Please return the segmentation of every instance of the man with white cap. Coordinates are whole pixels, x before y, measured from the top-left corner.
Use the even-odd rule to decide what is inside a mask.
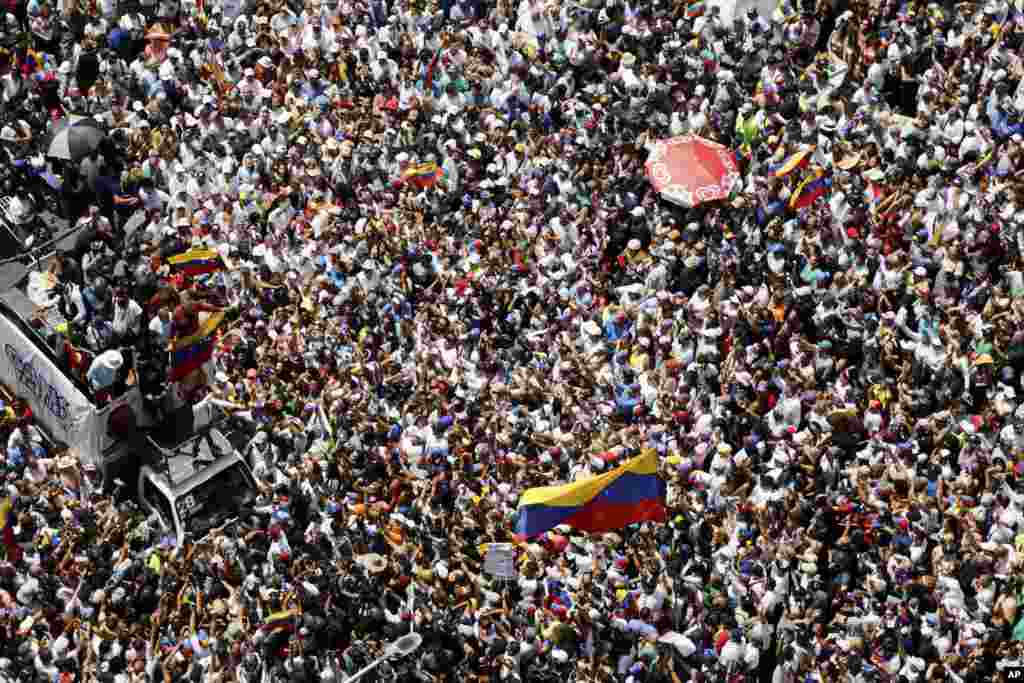
[[[137,339],[142,327],[143,313],[142,307],[135,301],[129,297],[127,291],[123,288],[118,288],[114,293],[113,299],[114,303],[113,310],[112,327],[115,336],[122,345],[127,346],[133,345]]]
[[[124,358],[120,350],[112,349],[102,353],[95,358],[87,372],[87,377],[90,387],[97,392],[108,389],[118,381],[124,364]]]

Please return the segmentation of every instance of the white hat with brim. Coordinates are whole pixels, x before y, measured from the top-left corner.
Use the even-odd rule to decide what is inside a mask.
[[[111,370],[118,370],[123,366],[124,362],[122,354],[118,351],[114,350],[110,350],[103,353],[97,357],[94,363]]]

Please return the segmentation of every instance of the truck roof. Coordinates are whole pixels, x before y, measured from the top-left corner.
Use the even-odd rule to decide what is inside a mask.
[[[159,453],[166,455],[166,469],[162,472],[169,475],[169,482],[175,490],[190,488],[212,477],[235,463],[244,461],[238,454],[242,451],[248,438],[246,434],[237,430],[220,429],[217,424],[192,434],[176,444],[161,443],[152,438],[148,440],[152,448]],[[211,448],[207,439],[203,438],[205,434],[210,434],[213,441],[219,441],[223,436],[225,448],[230,447],[228,452],[218,452]],[[163,470],[163,463],[157,462],[156,470]],[[195,457],[193,457],[193,446],[195,446]]]
[[[182,479],[175,477],[172,481],[172,487],[175,492],[191,490],[196,486],[205,482],[227,469],[239,464],[244,464],[244,460],[239,455],[221,455],[213,462],[198,468],[193,468],[190,474]]]

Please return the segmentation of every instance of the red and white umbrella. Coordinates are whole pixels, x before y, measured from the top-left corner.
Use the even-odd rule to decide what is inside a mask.
[[[737,162],[733,151],[718,143],[697,136],[687,135],[656,142],[645,166],[648,179],[657,191],[667,200],[687,208],[703,203],[727,198],[741,178]]]

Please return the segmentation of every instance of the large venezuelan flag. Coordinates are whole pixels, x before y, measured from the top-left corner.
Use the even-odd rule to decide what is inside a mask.
[[[190,276],[196,276],[225,269],[225,263],[218,252],[208,249],[193,249],[168,258],[167,262],[174,273],[183,273]]]
[[[214,335],[217,327],[224,318],[224,313],[220,312],[211,315],[194,335],[178,339],[174,343],[172,354],[172,360],[171,381],[177,381],[187,376],[199,368],[212,357],[216,341]]]
[[[601,475],[561,486],[540,487],[525,491],[520,498],[516,531],[519,536],[532,537],[562,524],[587,532],[603,532],[619,529],[627,525],[644,521],[666,521],[665,499],[666,486],[657,473],[657,453],[650,450],[613,470]]]

